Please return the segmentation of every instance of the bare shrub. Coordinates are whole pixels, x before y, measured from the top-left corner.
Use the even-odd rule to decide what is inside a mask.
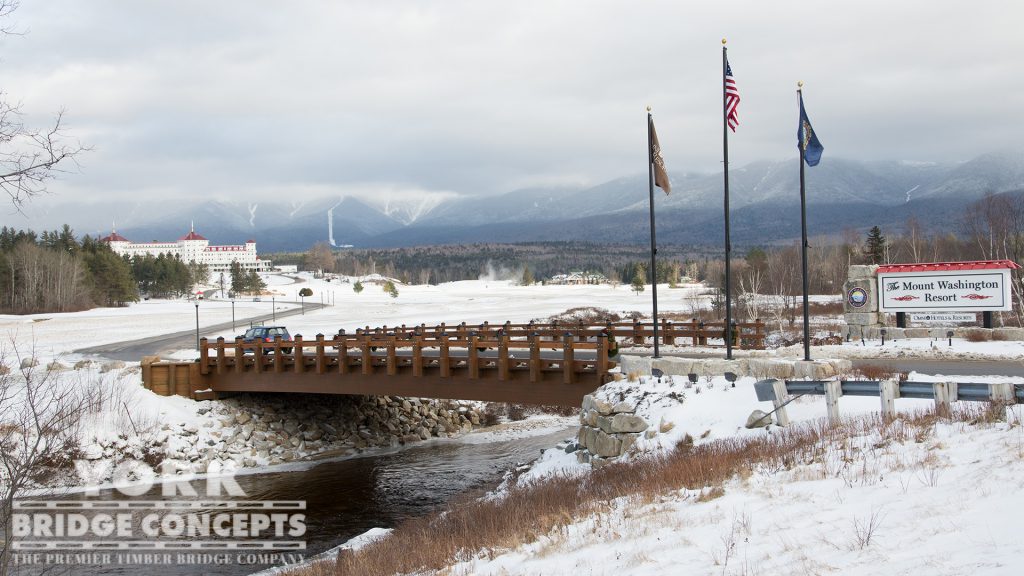
[[[506,412],[507,416],[510,421],[520,421],[526,419],[526,409],[523,405],[510,403],[506,407]]]
[[[870,514],[863,518],[854,517],[853,522],[854,534],[854,538],[856,549],[861,550],[869,546],[879,527],[883,518],[879,510],[872,510]]]
[[[867,380],[890,380],[897,379],[899,373],[889,366],[870,364],[863,364],[854,369],[854,374],[862,377]]]
[[[483,414],[482,421],[483,426],[493,426],[499,423],[499,416],[494,404],[488,404],[485,409]]]
[[[607,322],[619,322],[622,318],[620,315],[603,308],[595,307],[573,307],[561,313],[550,316],[546,321],[551,322],[566,323],[575,324],[580,323],[590,325],[599,324],[603,324]]]
[[[996,341],[1009,341],[1013,338],[1006,332],[998,331],[993,330],[991,333],[991,340]]]

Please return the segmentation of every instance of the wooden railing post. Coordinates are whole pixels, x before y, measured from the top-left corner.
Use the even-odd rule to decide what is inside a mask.
[[[423,371],[422,340],[422,336],[416,335],[414,338],[412,352],[412,361],[413,377],[423,377]]]
[[[634,345],[638,346],[642,346],[645,340],[644,336],[640,322],[638,318],[634,318],[633,323],[633,337]]]
[[[216,342],[217,348],[217,359],[216,374],[223,374],[226,368],[225,338],[221,337],[218,337]]]
[[[692,345],[695,347],[699,345],[699,331],[698,320],[694,317],[691,321],[692,339]]]
[[[607,333],[600,333],[597,338],[597,355],[595,367],[598,375],[598,381],[603,384],[608,371],[609,357],[609,339]]]
[[[208,343],[207,338],[203,337],[200,341],[199,351],[200,355],[200,373],[204,375],[209,374],[209,365],[208,367],[209,356]]]
[[[316,337],[316,374],[322,374],[326,373],[326,360],[325,351],[324,336],[322,333],[318,333]]]
[[[573,384],[575,379],[574,352],[574,343],[571,333],[566,332],[563,337],[563,382],[566,384]]]
[[[539,333],[533,332],[530,336],[530,382],[539,382],[541,379],[541,359],[539,341]]]
[[[373,360],[370,345],[371,334],[367,331],[362,334],[361,348],[362,368],[362,374],[369,375],[373,373]]]
[[[498,366],[498,375],[499,381],[506,381],[509,377],[509,356],[508,345],[509,337],[503,334],[498,337],[499,341],[497,362]]]
[[[343,330],[339,330],[338,334],[334,338],[336,349],[337,347],[338,358],[337,363],[339,375],[343,375],[348,373],[349,364],[347,340],[347,336]]]
[[[441,333],[439,336],[439,365],[440,377],[445,378],[450,377],[450,356],[448,338],[447,333]]]
[[[393,376],[397,374],[397,366],[396,343],[395,338],[389,338],[387,345],[387,353],[386,368],[388,376]]]
[[[242,345],[243,339],[240,337],[236,337],[234,346],[235,364],[235,372],[240,373],[244,371],[245,365],[245,357]]]
[[[666,319],[662,319],[663,327],[663,344],[667,346],[674,345],[674,339],[673,326],[672,322]]]
[[[293,372],[298,373],[302,373],[304,370],[304,358],[302,345],[303,341],[301,334],[296,334],[293,343],[293,356],[294,354]]]
[[[281,349],[282,339],[281,335],[275,335],[273,345],[274,357],[274,372],[279,373],[283,372],[284,364],[283,354]]]
[[[479,337],[475,331],[469,337],[469,346],[467,354],[468,358],[468,377],[471,379],[479,379],[479,352],[478,347]]]
[[[262,338],[254,339],[254,343],[256,346],[254,352],[254,361],[257,372],[263,372],[266,368],[264,349],[264,342]]]

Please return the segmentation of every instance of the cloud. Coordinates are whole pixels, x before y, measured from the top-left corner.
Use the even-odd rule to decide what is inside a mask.
[[[1021,126],[1013,112],[1024,103],[1024,81],[1016,72],[1024,41],[1014,28],[1024,12],[1020,5],[938,1],[831,3],[826,7],[796,1],[707,3],[558,0],[547,2],[298,1],[293,3],[168,1],[136,2],[55,0],[22,5],[15,18],[30,34],[0,39],[7,96],[25,102],[26,120],[43,123],[58,109],[66,106],[72,134],[96,149],[82,160],[83,168],[53,188],[114,199],[149,194],[236,197],[314,189],[396,190],[488,194],[534,185],[592,184],[645,169],[644,106],[652,104],[668,166],[672,171],[716,171],[721,161],[721,36],[729,37],[729,53],[742,98],[739,132],[729,140],[733,165],[795,155],[795,81],[804,80],[808,110],[829,156],[863,159],[956,160],[1016,144]]]

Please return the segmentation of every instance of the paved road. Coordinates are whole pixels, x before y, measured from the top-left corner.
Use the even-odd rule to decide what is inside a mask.
[[[899,359],[887,358],[875,359],[850,359],[854,368],[866,365],[885,367],[898,372],[909,372],[914,371],[926,374],[977,376],[978,375],[1024,376],[1024,360],[1010,360],[964,361],[941,359],[903,358]],[[718,358],[725,358],[724,349],[720,355],[715,355],[691,353],[663,353],[662,356],[672,356],[699,359]],[[639,353],[643,356],[650,356],[650,354]]]
[[[194,329],[169,334],[78,349],[73,352],[78,353],[96,355],[111,359],[126,361],[139,361],[143,356],[166,354],[177,350],[191,349],[195,346],[196,332]],[[230,330],[232,326],[232,322],[200,327],[200,336]],[[250,322],[270,322],[276,315],[272,313],[244,319],[235,324],[244,326]],[[278,319],[303,313],[302,307],[276,313]],[[311,303],[304,306],[312,311],[326,306],[319,303]],[[292,304],[300,304],[297,302],[286,302]]]

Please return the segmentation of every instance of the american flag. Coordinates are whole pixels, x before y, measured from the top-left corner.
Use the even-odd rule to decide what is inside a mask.
[[[727,117],[727,122],[730,129],[735,132],[738,125],[738,115],[737,110],[740,98],[733,75],[731,70],[731,66],[726,61],[725,90],[725,109]]]

